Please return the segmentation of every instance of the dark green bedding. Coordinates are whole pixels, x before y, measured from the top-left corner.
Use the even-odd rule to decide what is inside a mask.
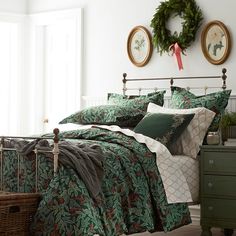
[[[103,164],[104,176],[101,185],[102,191],[95,199],[91,197],[84,183],[78,176],[73,169],[60,165],[57,174],[53,178],[53,166],[52,159],[45,155],[41,154],[38,161],[39,171],[38,173],[39,177],[38,187],[43,197],[30,229],[34,235],[78,235],[88,236],[96,234],[109,236],[134,233],[148,231],[169,231],[191,222],[190,216],[187,204],[183,203],[173,204],[168,204],[160,175],[155,161],[156,157],[155,154],[151,153],[145,145],[139,143],[133,138],[120,133],[94,127],[90,129],[65,132],[61,133],[62,138],[67,139],[73,139],[73,142],[87,143],[89,144],[94,143],[99,145],[103,152],[104,156]],[[20,191],[30,192],[35,190],[35,159],[32,154],[25,157],[21,157],[20,166]],[[17,165],[16,153],[12,151],[5,151],[4,160],[4,175],[5,189],[9,190],[16,191],[16,180],[15,176]]]

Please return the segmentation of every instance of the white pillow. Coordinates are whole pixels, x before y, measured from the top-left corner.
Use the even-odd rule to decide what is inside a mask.
[[[147,112],[153,113],[157,113],[180,114],[189,114],[193,113],[195,114],[193,118],[187,127],[182,133],[175,143],[171,144],[170,150],[173,155],[183,154],[191,157],[196,158],[199,151],[202,143],[209,127],[215,115],[213,111],[203,107],[187,109],[172,109],[159,106],[153,103],[149,103],[147,110]]]

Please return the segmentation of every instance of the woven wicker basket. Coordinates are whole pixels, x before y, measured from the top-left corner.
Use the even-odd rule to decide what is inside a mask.
[[[40,194],[36,193],[18,193],[0,192],[0,236],[10,236],[8,235],[23,236],[30,235],[29,231],[29,227],[35,213],[37,209],[40,198]]]

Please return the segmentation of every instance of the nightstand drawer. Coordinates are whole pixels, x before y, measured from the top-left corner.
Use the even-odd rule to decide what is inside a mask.
[[[226,153],[218,152],[204,152],[204,154],[205,155],[201,156],[203,163],[203,172],[206,173],[206,172],[224,174],[235,174],[236,176],[236,153],[230,153],[224,152]]]
[[[236,221],[236,200],[222,199],[207,198],[203,198],[201,202],[201,217],[207,218],[220,219],[235,219],[235,223]]]
[[[212,235],[210,229],[212,227],[216,227],[228,229],[233,229],[236,228],[236,147],[225,146],[219,145],[201,145],[200,168],[200,190],[201,212],[201,218],[200,222],[202,227],[202,235]],[[230,230],[224,235],[232,235]]]
[[[203,188],[203,195],[215,195],[227,197],[236,197],[236,176],[222,176],[208,175],[204,175]]]

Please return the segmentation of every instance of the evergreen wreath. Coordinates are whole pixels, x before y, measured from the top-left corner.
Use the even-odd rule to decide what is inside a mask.
[[[155,13],[151,22],[151,26],[153,29],[153,43],[154,47],[156,47],[158,52],[162,55],[163,52],[169,52],[171,45],[177,43],[182,50],[183,53],[187,47],[190,46],[191,42],[195,40],[195,35],[200,25],[203,18],[202,12],[196,4],[194,0],[168,0],[170,1],[161,2]],[[182,30],[179,34],[175,31],[172,35],[170,30],[166,28],[166,23],[172,14],[173,17],[178,16],[183,19],[182,26]]]

